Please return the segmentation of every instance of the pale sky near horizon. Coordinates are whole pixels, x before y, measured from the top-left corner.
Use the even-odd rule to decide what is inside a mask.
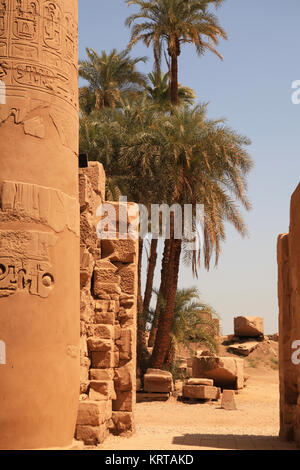
[[[192,47],[184,47],[179,60],[179,82],[195,90],[199,102],[209,102],[208,112],[210,117],[225,117],[229,126],[253,140],[249,150],[256,164],[249,180],[249,195],[253,208],[245,217],[250,237],[243,239],[229,227],[217,270],[213,268],[207,273],[202,269],[198,280],[194,279],[190,268],[181,267],[179,287],[197,286],[206,302],[211,304],[220,315],[223,334],[233,333],[233,316],[240,315],[263,316],[266,335],[278,331],[276,243],[278,234],[288,231],[290,198],[299,181],[300,165],[300,105],[291,104],[292,82],[300,79],[299,56],[299,30],[300,0],[227,0],[217,13],[222,25],[228,33],[229,40],[221,42],[219,50],[225,58],[223,62],[210,53],[199,59]],[[92,47],[97,51],[126,48],[130,32],[124,25],[125,18],[135,9],[127,7],[125,0],[79,0],[79,58],[85,58],[85,47]],[[148,55],[148,63],[139,67],[144,73],[151,71],[153,62],[152,51],[139,44],[132,51],[133,56]],[[157,268],[156,279],[157,284],[160,267]]]

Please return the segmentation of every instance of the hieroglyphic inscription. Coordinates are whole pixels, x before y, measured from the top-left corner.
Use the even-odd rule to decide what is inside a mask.
[[[45,298],[49,295],[54,286],[54,277],[50,259],[50,248],[54,246],[56,238],[53,234],[49,233],[34,231],[25,231],[0,230],[0,298],[8,296],[20,291]]]
[[[8,23],[7,19],[8,13],[8,5],[7,0],[0,0],[0,38],[2,37],[6,37],[7,33],[7,27]]]
[[[62,31],[61,33],[62,23],[62,15],[61,10],[59,6],[55,1],[47,0],[44,6],[44,12],[43,39],[46,46],[52,49],[60,50],[61,44],[61,39]]]
[[[15,38],[32,42],[36,42],[38,35],[38,23],[39,5],[37,0],[15,0],[14,16],[13,21],[13,34]]]
[[[75,57],[76,49],[75,43],[76,33],[76,26],[74,20],[74,19],[71,14],[66,14],[64,23],[66,28],[65,35],[65,53],[66,59],[69,59],[70,61],[74,61]]]
[[[51,273],[52,268],[50,264],[33,260],[23,260],[17,261],[11,258],[0,258],[0,298],[6,296],[12,295],[18,291],[22,291],[45,298],[48,296],[54,284],[54,278],[52,272]]]
[[[0,0],[0,77],[5,83],[7,88],[8,106],[7,116],[10,111],[9,106],[13,107],[14,94],[11,90],[24,90],[24,96],[29,94],[26,88],[36,92],[48,93],[62,99],[77,109],[77,76],[76,72],[77,32],[77,24],[72,13],[63,10],[60,0]],[[8,36],[8,28],[10,24],[10,33]]]

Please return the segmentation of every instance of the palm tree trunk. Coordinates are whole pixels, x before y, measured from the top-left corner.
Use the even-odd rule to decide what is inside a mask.
[[[99,89],[96,89],[95,91],[96,99],[95,106],[96,110],[100,111],[101,109],[101,101],[102,103],[101,93]]]
[[[137,354],[138,364],[142,366],[143,362],[147,356],[146,334],[144,317],[143,302],[141,290],[141,272],[142,268],[143,246],[143,239],[139,239],[139,247],[138,270],[138,282],[137,305]]]
[[[153,282],[156,265],[157,257],[157,249],[158,239],[156,239],[152,238],[151,243],[149,260],[148,264],[148,268],[146,284],[145,290],[144,297],[143,309],[145,313],[149,311],[150,304],[152,295],[153,286]]]
[[[169,267],[169,277],[167,289],[166,304],[160,314],[157,333],[151,360],[151,367],[153,368],[162,369],[164,365],[170,342],[170,334],[174,317],[174,312],[176,296],[178,281],[178,277],[182,244],[182,240],[174,240],[174,229],[171,240],[170,260]]]
[[[178,58],[177,54],[172,54],[171,57],[171,94],[170,92],[171,98],[171,103],[174,105],[178,105]]]
[[[161,275],[161,280],[159,292],[157,299],[155,313],[153,322],[149,338],[148,345],[149,347],[153,347],[155,342],[158,325],[158,321],[161,307],[161,303],[162,299],[165,300],[167,288],[168,275],[168,271],[170,259],[170,240],[166,238],[164,245],[164,250],[162,262]]]
[[[172,341],[170,340],[169,348],[166,357],[166,366],[168,370],[171,370],[174,365],[175,362],[176,350],[174,341]]]

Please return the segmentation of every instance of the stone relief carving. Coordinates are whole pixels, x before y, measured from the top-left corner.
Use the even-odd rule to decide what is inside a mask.
[[[43,38],[45,45],[53,49],[60,50],[61,44],[61,23],[62,15],[61,10],[57,2],[49,0],[45,2],[44,9],[44,15]]]
[[[52,268],[50,264],[37,262],[36,260],[24,260],[18,261],[8,258],[0,258],[0,298],[6,296],[12,295],[18,291],[25,291],[33,295],[37,295],[44,298],[47,298],[54,284],[54,278],[52,272],[51,273]]]
[[[7,0],[1,0],[0,3],[0,37],[6,37],[7,31],[7,24],[8,26],[7,17],[7,11],[8,9]]]
[[[37,26],[38,24],[39,4],[37,0],[15,0],[14,4],[13,19],[13,33],[16,38],[27,41],[34,42],[37,40],[38,30]]]
[[[62,106],[64,113],[72,113],[78,109],[77,96],[76,51],[77,31],[77,24],[72,13],[64,11],[59,1],[53,0],[0,0],[0,79],[5,83],[7,90],[7,96],[6,105],[1,107],[0,114],[0,123],[4,121],[13,115],[16,123],[20,123],[21,116],[26,116],[30,111],[27,100],[37,97],[42,100],[41,94],[45,96],[44,101],[48,101],[51,109]],[[7,37],[7,27],[11,27],[11,36]],[[61,100],[61,106],[57,100]],[[75,122],[74,118],[69,120]]]
[[[0,186],[0,221],[5,221],[26,218],[45,224],[51,228],[56,232],[60,232],[67,228],[79,236],[79,209],[77,200],[58,190],[37,185],[17,182],[5,181]]]
[[[44,298],[48,297],[54,285],[54,277],[51,266],[49,248],[55,244],[56,237],[49,233],[33,231],[6,231],[0,230],[0,297],[6,297],[21,291]]]

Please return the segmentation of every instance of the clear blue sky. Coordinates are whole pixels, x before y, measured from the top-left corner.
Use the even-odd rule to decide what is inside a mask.
[[[291,101],[291,85],[294,80],[300,80],[299,55],[299,32],[300,0],[227,0],[217,13],[229,37],[228,41],[222,43],[219,48],[224,58],[223,62],[210,53],[199,59],[192,47],[184,47],[179,63],[179,79],[181,83],[194,89],[200,102],[209,101],[209,116],[214,117],[226,117],[229,125],[252,140],[250,152],[255,162],[255,168],[249,180],[249,195],[254,209],[245,215],[250,235],[248,239],[242,239],[229,228],[218,268],[207,273],[202,270],[198,280],[193,279],[190,269],[183,267],[180,274],[180,286],[197,285],[205,301],[211,303],[221,316],[223,334],[231,333],[233,329],[233,318],[236,314],[264,316],[266,334],[277,331],[277,318],[278,314],[277,297],[276,239],[278,234],[288,231],[290,197],[299,182],[300,158],[300,105],[293,105]],[[129,31],[124,25],[125,18],[135,9],[127,7],[124,0],[79,0],[79,58],[85,58],[85,47],[91,47],[98,51],[125,48],[129,38]],[[133,50],[133,55],[148,55],[149,63],[141,68],[144,72],[151,71],[153,62],[152,51],[138,44]]]

